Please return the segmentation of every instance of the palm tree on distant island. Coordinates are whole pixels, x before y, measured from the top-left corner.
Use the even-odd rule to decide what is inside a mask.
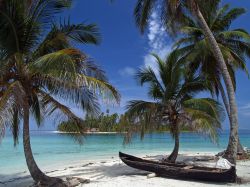
[[[152,128],[152,124],[162,124],[169,125],[170,132],[175,140],[175,145],[173,150],[169,157],[165,159],[169,162],[175,162],[179,151],[179,142],[180,128],[184,126],[191,130],[208,134],[212,140],[217,141],[218,131],[220,129],[224,114],[224,111],[221,105],[213,99],[205,98],[194,98],[194,95],[199,92],[207,89],[206,83],[202,77],[187,73],[184,66],[183,66],[178,62],[183,59],[178,56],[178,51],[174,51],[167,57],[166,61],[162,60],[158,56],[154,54],[158,68],[157,72],[155,72],[149,67],[141,69],[136,76],[141,84],[141,85],[148,84],[149,88],[148,95],[153,101],[134,100],[129,102],[127,106],[127,114],[128,118],[132,119],[136,122],[143,123],[150,129]],[[144,130],[148,129],[142,128]]]
[[[38,126],[42,123],[43,118],[50,115],[60,113],[60,120],[65,118],[62,115],[78,124],[81,120],[65,105],[60,100],[66,100],[80,107],[88,112],[97,113],[99,112],[98,96],[102,96],[106,99],[119,101],[120,96],[114,87],[108,83],[104,73],[98,66],[94,65],[84,53],[73,47],[74,43],[85,44],[98,44],[100,39],[97,27],[91,24],[71,24],[68,20],[57,24],[52,22],[55,14],[60,12],[71,6],[71,0],[65,0],[61,1],[55,0],[42,0],[38,1],[28,0],[4,0],[0,2],[0,106],[0,131],[3,136],[5,128],[10,128],[13,134],[15,146],[18,142],[20,126],[20,121],[23,121],[23,143],[26,162],[31,175],[35,182],[48,186],[54,184],[58,186],[64,186],[63,180],[48,176],[41,171],[34,160],[30,143],[29,124],[29,120],[31,115],[35,118]],[[80,125],[79,132],[81,132]]]
[[[245,63],[246,61],[245,57],[250,57],[250,35],[246,30],[242,29],[237,29],[229,30],[231,23],[241,15],[245,13],[245,10],[242,8],[237,8],[229,9],[229,5],[227,4],[220,8],[210,11],[206,18],[205,18],[219,45],[231,76],[231,80],[233,80],[234,90],[236,90],[236,82],[235,71],[239,69],[243,70],[248,75],[248,71]],[[221,74],[216,60],[213,55],[210,47],[206,40],[201,27],[195,21],[192,17],[187,17],[188,24],[182,28],[182,32],[185,35],[179,39],[175,44],[175,47],[179,48],[179,51],[185,55],[186,61],[188,64],[189,70],[206,76],[209,83],[211,83],[212,88],[211,90],[213,96],[217,96],[220,94],[224,103],[229,120],[230,122],[230,109],[227,96],[224,90],[223,85],[221,81]],[[238,139],[238,153],[244,153],[243,147]],[[229,150],[231,145],[229,141],[227,150]],[[227,158],[228,151],[226,151],[224,156]]]
[[[220,4],[221,0],[177,0],[162,0],[164,1],[156,0],[137,0],[137,2],[134,10],[134,14],[137,26],[138,26],[143,34],[147,25],[149,24],[150,16],[153,12],[155,10],[160,12],[162,23],[166,28],[166,30],[172,33],[176,33],[182,26],[186,24],[186,16],[189,15],[193,17],[201,27],[204,34],[207,40],[213,54],[215,58],[218,63],[219,69],[225,84],[227,92],[229,104],[231,124],[230,122],[230,145],[228,150],[228,159],[231,163],[236,164],[237,151],[238,141],[238,116],[236,100],[234,90],[233,82],[231,79],[229,70],[225,61],[221,50],[218,44],[214,35],[205,19],[211,10],[217,9]]]

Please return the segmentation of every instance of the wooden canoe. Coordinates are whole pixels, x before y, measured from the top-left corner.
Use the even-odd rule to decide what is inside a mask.
[[[120,152],[119,151],[119,156],[122,161],[127,165],[134,168],[142,170],[151,172],[156,173],[156,175],[161,177],[172,178],[188,180],[209,181],[212,182],[236,182],[236,171],[235,167],[231,167],[230,169],[220,169],[207,167],[203,167],[181,164],[170,163],[153,161],[143,159],[130,155]]]

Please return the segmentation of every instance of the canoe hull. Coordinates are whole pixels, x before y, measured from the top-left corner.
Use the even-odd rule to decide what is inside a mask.
[[[194,167],[193,169],[184,169],[186,168],[184,167],[188,165],[180,164],[166,163],[162,163],[154,161],[150,161],[138,158],[131,155],[128,155],[123,153],[119,153],[120,159],[127,165],[134,168],[142,170],[156,173],[157,175],[158,176],[170,178],[182,179],[187,180],[197,180],[201,181],[218,182],[236,182],[236,172],[235,167],[231,167],[230,169],[226,170],[219,171],[218,172],[216,168]]]

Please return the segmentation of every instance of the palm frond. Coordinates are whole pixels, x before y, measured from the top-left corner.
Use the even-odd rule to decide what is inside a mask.
[[[19,127],[20,123],[20,115],[19,111],[15,108],[14,107],[13,112],[12,116],[13,114],[12,124],[10,125],[10,129],[11,127],[14,142],[14,146],[16,146],[18,144],[19,140],[19,131],[20,125]]]
[[[71,137],[80,144],[83,144],[83,134],[85,129],[83,125],[83,120],[74,114],[69,108],[52,97],[48,94],[40,90],[39,92],[42,98],[42,101],[41,101],[45,106],[47,110],[48,115],[52,115],[53,113],[60,112],[60,116],[58,116],[57,121],[58,125],[60,121],[61,122],[66,120],[65,119],[64,117],[68,118],[67,120],[73,121],[75,126],[77,130],[77,133],[70,134]],[[61,114],[65,114],[63,118]]]
[[[205,105],[199,101],[193,101],[197,99],[192,99],[192,105],[190,108],[190,103],[185,108],[185,112],[189,115],[191,123],[189,123],[189,127],[194,131],[198,132],[200,134],[207,135],[210,139],[212,141],[216,143],[218,143],[218,138],[219,132],[221,128],[221,121],[217,118],[221,118],[216,115],[223,115],[225,114],[216,113],[216,109],[212,107],[213,103],[208,104],[208,101],[205,101]],[[187,103],[184,104],[187,105]]]
[[[157,78],[156,74],[155,73],[152,68],[148,67],[144,68],[141,68],[136,75],[136,79],[139,80],[140,84],[143,85],[145,83],[152,82],[157,85],[158,85],[161,91],[163,91],[163,88],[161,84]]]
[[[181,98],[182,96],[189,95],[191,96],[196,94],[196,93],[208,90],[209,88],[207,84],[206,80],[202,79],[204,78],[198,77],[192,77],[192,79],[186,79],[186,80],[182,86],[178,93],[178,96],[176,96]],[[188,78],[190,78],[189,76]]]
[[[139,116],[143,114],[143,113],[150,112],[156,112],[158,110],[159,104],[151,102],[149,102],[141,100],[131,100],[133,101],[129,101],[126,107],[127,113],[127,115],[132,116]]]
[[[75,43],[86,44],[99,44],[101,39],[97,26],[93,24],[71,24],[69,19],[68,22],[64,21],[64,22],[59,24],[59,26],[55,24],[52,27],[50,31],[45,37],[43,41],[38,46],[34,53],[35,55],[39,57],[44,55],[50,53],[67,48],[69,48],[73,46],[71,45]]]
[[[185,110],[194,109],[194,110],[198,110],[204,112],[211,117],[218,121],[218,123],[222,122],[225,118],[225,113],[223,107],[216,101],[212,99],[208,98],[202,98],[200,99],[190,99],[184,102],[184,104]]]
[[[17,114],[20,112],[16,109],[21,109],[23,105],[23,101],[25,94],[20,82],[17,81],[12,83],[7,87],[7,89],[1,92],[0,103],[0,141],[3,136],[6,128],[6,127],[10,127],[12,130],[14,142],[14,145],[16,145],[18,141],[18,133],[19,129],[18,126],[19,124],[18,119],[20,114]]]
[[[215,16],[211,16],[210,28],[214,29],[212,30],[216,29],[216,21],[217,23],[219,19],[220,20],[225,14],[227,10],[228,12],[228,10],[230,6],[229,4],[225,4],[224,6],[219,9],[218,10],[215,14]],[[218,24],[217,26],[219,26]]]
[[[239,30],[240,29],[236,29],[234,30],[226,31],[218,33],[220,34],[218,35],[224,39],[238,39],[238,40],[240,39],[249,43],[250,42],[250,38],[249,34],[245,31]]]
[[[151,83],[149,87],[149,89],[148,93],[149,97],[155,99],[155,100],[160,99],[161,99],[165,96],[164,95],[158,86],[159,85],[157,85],[153,83]]]
[[[30,7],[29,10],[29,15],[37,22],[43,26],[45,26],[45,27],[49,25],[53,19],[55,15],[60,13],[64,10],[70,8],[72,4],[72,0],[40,0],[38,1],[31,1]]]
[[[35,83],[40,85],[51,94],[61,99],[66,100],[77,106],[83,107],[81,108],[89,113],[98,114],[100,110],[99,107],[98,99],[96,98],[96,94],[92,92],[91,91],[88,87],[84,86],[79,86],[74,82],[65,80],[52,76],[40,74],[33,78],[37,81]]]
[[[75,81],[77,86],[84,86],[86,87],[94,93],[99,95],[100,96],[105,100],[103,101],[114,101],[118,103],[119,105],[120,99],[120,95],[118,91],[112,85],[107,82],[97,79],[93,77],[87,76],[81,74],[77,74],[76,80]]]
[[[176,50],[177,49],[178,49],[180,53],[180,49],[184,49],[181,47],[185,46],[189,46],[187,45],[192,44],[195,39],[193,36],[189,36],[191,37],[184,37],[177,40],[172,47],[172,48]],[[183,52],[182,53],[183,55]]]
[[[86,44],[99,44],[99,43],[101,39],[100,34],[98,30],[99,30],[95,24],[71,24],[69,20],[67,21],[69,22],[64,21],[64,23],[60,23],[59,32],[63,33],[70,39],[74,42],[76,42]]]
[[[185,26],[181,28],[181,31],[186,34],[191,35],[197,35],[195,36],[199,35],[198,36],[202,34],[203,33],[202,29],[195,27]]]
[[[71,111],[69,108],[58,101],[45,92],[39,90],[39,94],[40,94],[42,98],[41,102],[43,103],[47,110],[48,115],[52,115],[56,110],[58,110],[67,117],[71,120],[72,120],[78,123],[82,120],[81,119],[73,113]],[[79,131],[80,132],[82,132],[80,128]]]
[[[32,112],[38,126],[39,128],[43,122],[44,110],[43,105],[42,107],[38,97],[36,93],[34,94],[32,94],[32,102],[33,100],[31,107],[31,112]]]
[[[76,59],[84,60],[86,58],[79,50],[75,49],[63,49],[52,53],[50,53],[39,58],[35,61],[34,62],[29,64],[29,69],[33,71],[35,72],[33,73],[43,73],[45,74],[54,73],[58,72],[60,76],[64,76],[67,74],[74,75],[76,72],[77,63]]]
[[[148,23],[150,15],[151,15],[153,7],[156,1],[154,0],[138,0],[135,7],[134,12],[135,20],[136,24],[140,29],[141,32],[144,33],[145,28]]]
[[[157,117],[158,110],[160,110],[160,104],[156,103],[139,100],[132,100],[134,101],[129,101],[126,107],[127,111],[126,112],[126,118],[128,118],[130,122],[129,121],[129,125],[126,131],[127,132],[124,138],[124,144],[127,144],[131,142],[133,135],[134,135],[138,133],[140,134],[141,141],[143,139],[146,132],[153,132],[153,131],[159,124],[156,123],[158,115]]]
[[[232,22],[233,21],[246,12],[247,11],[243,8],[234,8],[230,10],[218,19],[215,21],[213,26],[214,30],[219,30],[221,31],[229,29],[230,25]]]

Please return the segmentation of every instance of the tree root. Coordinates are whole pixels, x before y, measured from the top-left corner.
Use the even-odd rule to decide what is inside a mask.
[[[250,158],[246,151],[242,151],[244,152],[238,152],[237,155],[237,160],[245,160],[250,159]],[[226,150],[225,150],[221,152],[220,151],[217,155],[216,153],[216,156],[220,156],[226,159],[228,159],[229,158],[227,152],[226,154]]]

